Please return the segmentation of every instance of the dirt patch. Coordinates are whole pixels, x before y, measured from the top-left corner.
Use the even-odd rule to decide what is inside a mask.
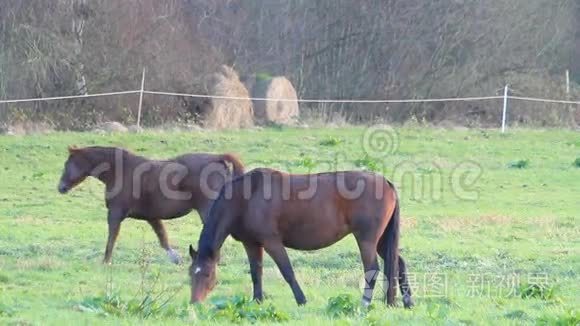
[[[65,265],[61,260],[50,257],[40,257],[42,258],[19,259],[16,264],[16,267],[20,270],[33,270],[50,271],[60,269]]]
[[[413,217],[401,217],[401,227],[403,231],[411,229],[413,229],[417,226],[418,220],[417,222],[417,218]]]

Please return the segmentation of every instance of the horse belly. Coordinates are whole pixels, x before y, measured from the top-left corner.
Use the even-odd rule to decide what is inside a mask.
[[[193,210],[192,205],[188,201],[168,200],[159,200],[149,203],[144,207],[140,209],[141,213],[146,217],[150,218],[167,219],[171,219],[181,217],[188,214]]]
[[[306,223],[292,227],[285,232],[283,242],[286,247],[299,250],[318,250],[330,246],[339,241],[349,234],[349,230],[346,226],[332,225],[317,223],[310,223],[306,222]]]

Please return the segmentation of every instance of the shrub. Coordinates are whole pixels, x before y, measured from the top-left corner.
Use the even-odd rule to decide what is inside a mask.
[[[575,167],[580,168],[580,157],[576,158],[576,159],[573,164]]]

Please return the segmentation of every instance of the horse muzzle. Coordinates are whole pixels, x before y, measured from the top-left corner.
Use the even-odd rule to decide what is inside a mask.
[[[60,194],[65,194],[71,189],[68,185],[63,182],[60,182],[57,188]]]

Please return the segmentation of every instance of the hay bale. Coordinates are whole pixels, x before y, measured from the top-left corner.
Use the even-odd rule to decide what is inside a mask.
[[[231,68],[227,66],[222,66],[219,72],[212,75],[208,82],[208,93],[213,95],[245,98],[240,100],[220,99],[213,98],[203,102],[200,109],[201,123],[206,128],[218,129],[239,128],[249,127],[253,126],[253,111],[252,102],[248,99],[250,95],[244,84],[240,80],[238,74]]]
[[[293,101],[254,101],[254,112],[256,120],[261,123],[294,124],[299,116],[299,108],[296,91],[289,80],[281,75],[270,79],[262,80],[257,80],[252,90],[252,95],[256,98],[279,99],[290,99]]]

